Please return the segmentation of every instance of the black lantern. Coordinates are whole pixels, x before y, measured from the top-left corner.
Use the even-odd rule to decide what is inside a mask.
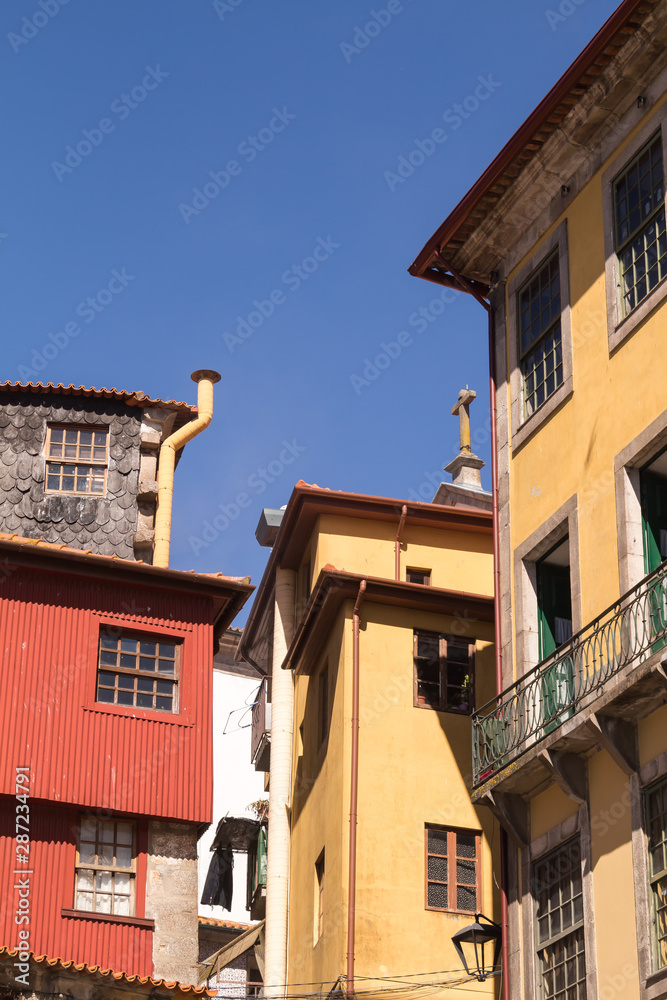
[[[467,973],[482,982],[488,977],[499,974],[498,966],[501,948],[502,934],[501,927],[481,914],[475,914],[475,923],[460,930],[452,936],[453,943]],[[470,968],[464,952],[464,946],[468,946],[466,950],[469,956]],[[487,923],[481,924],[482,919]]]

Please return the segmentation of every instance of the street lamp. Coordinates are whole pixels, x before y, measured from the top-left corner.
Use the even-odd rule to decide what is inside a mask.
[[[478,981],[483,982],[487,977],[499,974],[498,963],[501,949],[502,933],[501,927],[481,914],[475,914],[475,923],[460,930],[452,936],[452,941],[468,975],[474,976]],[[470,957],[470,968],[464,952],[464,946],[469,946],[465,949]],[[479,923],[483,919],[487,924]],[[493,958],[492,963],[490,959],[493,951]]]

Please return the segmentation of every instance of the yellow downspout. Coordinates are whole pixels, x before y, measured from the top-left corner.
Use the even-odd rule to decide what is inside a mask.
[[[198,415],[196,419],[187,423],[161,443],[157,473],[158,493],[158,502],[155,523],[155,536],[153,564],[160,567],[167,568],[169,564],[174,473],[175,469],[176,453],[188,442],[202,431],[206,429],[211,422],[213,410],[213,385],[221,379],[220,374],[212,370],[198,370],[190,376],[198,385]]]

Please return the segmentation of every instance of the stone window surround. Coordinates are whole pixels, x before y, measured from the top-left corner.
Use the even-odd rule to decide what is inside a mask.
[[[582,628],[580,570],[578,524],[578,496],[574,494],[524,541],[514,552],[514,597],[516,630],[516,674],[519,678],[539,663],[537,586],[537,562],[567,536],[569,540],[571,597],[572,601],[572,627],[573,635]]]
[[[563,219],[511,280],[507,284],[509,361],[509,372],[511,400],[512,453],[516,451],[549,417],[563,403],[571,396],[573,389],[571,319],[569,276],[569,261],[567,231],[567,219]],[[562,351],[563,357],[563,382],[534,413],[526,418],[523,413],[523,387],[519,356],[519,337],[517,307],[517,298],[519,290],[557,246],[559,255]]]
[[[578,811],[542,836],[531,841],[529,847],[520,849],[523,899],[522,912],[524,979],[524,1000],[537,1000],[543,995],[538,983],[537,954],[537,944],[535,930],[536,903],[532,893],[532,864],[545,854],[550,852],[575,836],[579,837],[581,847],[586,975],[586,989],[588,997],[597,997],[597,969],[592,876],[592,857],[589,806],[585,803],[579,806]]]
[[[645,824],[643,796],[645,788],[667,773],[667,752],[663,752],[657,757],[641,766],[638,772],[630,776],[629,780],[632,829],[633,872],[635,895],[635,906],[639,976],[640,980],[641,1000],[658,1000],[665,995],[667,987],[667,967],[653,972],[652,963],[648,861],[648,845]]]
[[[645,123],[632,141],[612,162],[602,175],[606,302],[608,342],[610,355],[624,342],[654,309],[667,297],[667,279],[663,279],[626,317],[622,315],[619,287],[618,263],[615,244],[615,229],[613,205],[613,181],[625,166],[658,130],[662,129],[663,172],[667,171],[667,103],[663,103]]]
[[[640,469],[667,446],[667,410],[666,410],[615,456],[614,467],[617,521],[618,554],[620,595],[624,594],[639,582],[645,575],[640,486]]]

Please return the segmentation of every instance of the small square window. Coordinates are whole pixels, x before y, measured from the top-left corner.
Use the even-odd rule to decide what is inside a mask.
[[[427,824],[425,828],[426,908],[471,913],[479,912],[481,901],[480,851],[481,835],[474,831],[455,830]]]
[[[471,715],[474,703],[474,661],[475,641],[469,638],[429,632],[419,630],[414,633],[413,646],[414,706]]]
[[[46,492],[72,493],[80,495],[104,495],[106,491],[106,481],[108,461],[108,429],[91,427],[64,427],[48,426],[45,449],[46,459]]]
[[[100,637],[97,683],[97,701],[103,703],[130,706],[171,713],[178,711],[178,681],[180,661],[180,644],[161,640],[146,640],[138,636],[122,636],[103,632]]]
[[[425,585],[431,585],[431,570],[422,569],[408,568],[406,572],[406,576],[407,582]]]
[[[107,819],[101,820],[87,817],[80,820],[75,878],[75,909],[89,912],[106,913],[130,917],[135,914],[136,842],[135,824],[122,820]]]

